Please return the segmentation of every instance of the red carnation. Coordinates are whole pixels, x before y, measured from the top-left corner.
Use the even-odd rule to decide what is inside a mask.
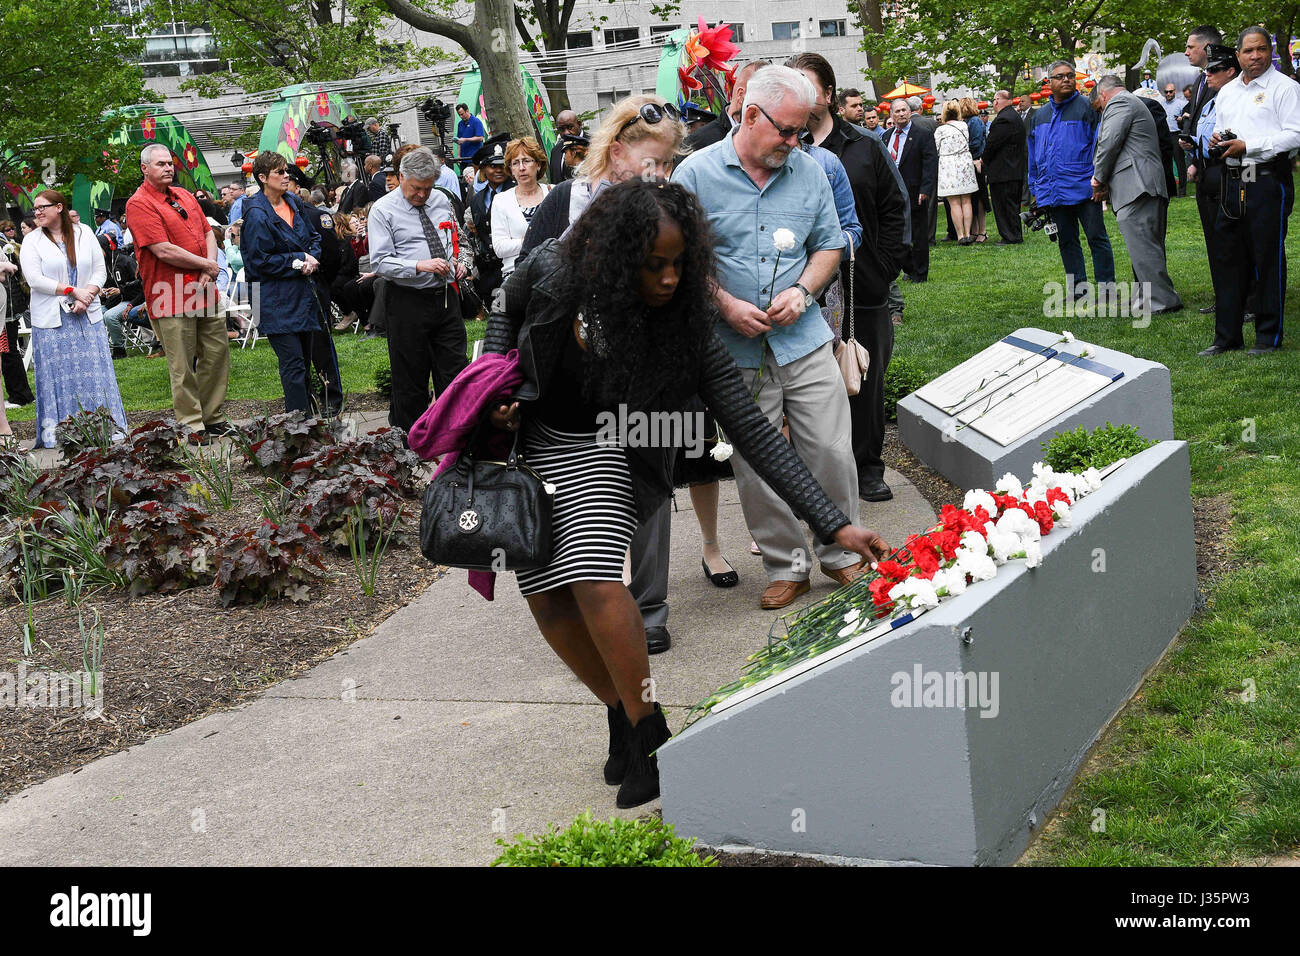
[[[908,575],[908,569],[903,566],[898,562],[893,560],[886,560],[878,563],[876,570],[882,577],[892,583],[898,583],[905,579]]]
[[[894,583],[887,578],[883,577],[879,577],[872,581],[869,587],[870,592],[874,603],[878,608],[892,603],[888,593]]]
[[[926,578],[932,577],[939,567],[939,552],[937,544],[926,535],[912,535],[907,539],[906,548],[915,560],[919,576]]]
[[[975,531],[981,535],[987,537],[987,533],[986,524],[992,519],[985,507],[981,505],[976,507],[973,513],[968,513],[970,516],[967,530]]]
[[[999,508],[999,516],[1009,508],[1019,504],[1019,500],[1013,496],[993,492],[991,496]]]
[[[950,504],[944,504],[941,509],[940,516],[940,521],[944,529],[950,531],[956,531],[960,532],[965,524],[964,516],[964,512]]]
[[[942,553],[945,560],[951,560],[955,558],[957,549],[960,543],[960,530],[946,530],[938,532],[933,536],[937,541],[938,548]]]
[[[1062,502],[1068,506],[1072,506],[1072,502],[1068,494],[1058,487],[1047,490],[1046,499],[1049,504],[1054,504],[1058,502]]]
[[[1038,523],[1041,534],[1047,534],[1052,530],[1054,522],[1052,509],[1046,501],[1039,501],[1034,506],[1033,511],[1033,515]]]

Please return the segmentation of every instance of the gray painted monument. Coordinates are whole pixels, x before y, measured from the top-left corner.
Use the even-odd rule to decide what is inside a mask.
[[[1043,459],[1043,443],[1057,433],[1083,426],[1091,430],[1109,423],[1134,425],[1145,438],[1158,441],[1173,439],[1171,382],[1168,369],[1162,365],[1091,344],[1096,362],[1123,372],[1122,377],[1006,447],[969,426],[955,431],[953,417],[913,393],[898,402],[897,413],[900,439],[918,458],[964,490],[976,488],[990,489],[996,480],[1009,472],[1028,480],[1032,464]],[[1060,333],[1022,327],[1012,335],[1044,347],[1060,339]]]
[[[682,834],[712,846],[743,846],[901,864],[998,865],[1013,863],[1064,793],[1090,747],[1129,699],[1193,612],[1197,587],[1187,444],[1170,441],[1151,447],[1118,468],[1097,491],[1074,504],[1072,527],[1057,527],[1042,539],[1043,564],[1031,571],[1019,560],[998,568],[998,574],[903,626],[699,720],[659,750],[663,815]],[[959,686],[976,688],[968,707],[952,693]],[[931,696],[933,673],[944,678],[947,694]],[[956,685],[946,675],[972,675],[970,684]]]

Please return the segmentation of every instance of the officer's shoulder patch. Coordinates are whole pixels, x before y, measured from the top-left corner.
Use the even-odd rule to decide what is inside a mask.
[[[326,229],[334,229],[334,222],[331,214],[326,213],[321,216],[320,221],[322,227]]]

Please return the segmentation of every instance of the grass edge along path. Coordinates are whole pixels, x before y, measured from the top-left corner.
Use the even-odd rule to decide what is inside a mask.
[[[1170,274],[1187,307],[1179,314],[1153,317],[1148,326],[1135,328],[1132,317],[1097,317],[1053,308],[1051,283],[1064,280],[1057,246],[1032,233],[1021,247],[962,247],[942,243],[933,250],[930,283],[902,285],[908,304],[895,349],[936,376],[998,338],[1022,326],[1070,330],[1079,338],[1162,363],[1171,369],[1175,437],[1189,441],[1194,498],[1225,496],[1231,501],[1230,570],[1200,583],[1207,603],[1182,630],[1174,646],[1094,748],[1062,803],[1020,861],[1029,865],[1249,865],[1300,846],[1300,547],[1300,405],[1295,400],[1300,354],[1293,343],[1260,360],[1236,352],[1210,361],[1196,356],[1212,339],[1213,317],[1195,310],[1214,301],[1194,199],[1171,204],[1168,244]],[[1112,213],[1106,217],[1120,280],[1132,274]],[[1300,297],[1292,287],[1286,310],[1287,324],[1300,329]],[[1287,249],[1294,262],[1300,255],[1300,244],[1292,234]],[[1247,348],[1253,344],[1253,329],[1246,327]]]

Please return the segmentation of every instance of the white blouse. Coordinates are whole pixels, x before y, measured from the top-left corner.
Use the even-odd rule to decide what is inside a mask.
[[[30,304],[31,325],[36,328],[59,328],[62,323],[60,303],[63,299],[62,289],[68,286],[68,264],[64,251],[46,235],[42,228],[27,236],[21,247],[20,260],[24,277],[31,291]],[[83,288],[91,286],[102,288],[106,278],[106,267],[102,251],[93,231],[85,223],[73,224],[79,286]],[[95,323],[102,321],[100,304],[97,296],[88,308],[86,314],[89,321]]]
[[[503,277],[510,274],[522,248],[523,241],[529,224],[520,208],[515,188],[500,193],[493,199],[491,211],[491,233],[493,250],[503,263]],[[552,186],[546,184],[539,184],[543,200]],[[534,211],[539,207],[533,206]]]

